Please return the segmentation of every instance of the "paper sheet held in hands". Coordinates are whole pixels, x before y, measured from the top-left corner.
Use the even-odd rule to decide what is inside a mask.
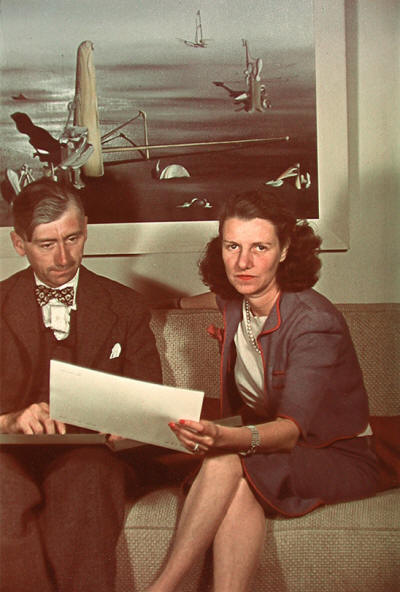
[[[51,360],[50,367],[50,417],[65,423],[98,431],[117,435],[150,444],[187,452],[186,448],[182,446],[167,424],[182,419],[199,420],[204,396],[204,392],[149,383],[98,371],[58,361]]]

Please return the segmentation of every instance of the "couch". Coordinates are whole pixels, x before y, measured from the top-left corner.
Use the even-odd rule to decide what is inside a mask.
[[[400,592],[400,489],[393,487],[380,492],[372,498],[321,507],[303,517],[267,519],[267,528],[264,551],[254,581],[253,592]],[[182,488],[178,484],[151,489],[138,500],[127,505],[126,525],[118,544],[117,592],[142,592],[160,570],[171,544],[179,510],[183,501]],[[217,341],[210,338],[205,329],[211,324],[222,326],[221,314],[211,310],[154,310],[151,323],[161,355],[165,384],[204,390],[206,397],[217,398],[219,386],[219,357]],[[391,416],[400,414],[399,361],[399,326],[400,304],[345,304],[337,306],[346,318],[360,359],[370,403],[370,415]],[[182,592],[206,592],[211,589],[211,557],[208,553],[198,564],[181,587]]]

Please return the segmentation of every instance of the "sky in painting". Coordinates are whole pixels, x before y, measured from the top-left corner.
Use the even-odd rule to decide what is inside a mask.
[[[146,42],[150,44],[177,38],[194,39],[194,16],[197,10],[201,10],[204,35],[216,42],[237,36],[266,42],[278,50],[284,47],[308,47],[312,45],[312,26],[310,26],[311,0],[252,0],[246,3],[241,0],[121,0],[111,2],[104,0],[1,0],[1,32],[2,38],[1,67],[15,67],[22,64],[51,63],[58,65],[64,60],[68,63],[75,58],[76,49],[82,40],[90,39],[96,46],[96,62],[104,63],[117,58],[121,63],[132,60],[135,44]]]

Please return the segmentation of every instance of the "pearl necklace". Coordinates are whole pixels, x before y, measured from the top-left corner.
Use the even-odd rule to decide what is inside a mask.
[[[247,299],[245,299],[246,324],[246,331],[252,346],[257,352],[260,356],[262,352],[258,346],[258,344],[253,332],[251,324],[251,314],[250,307],[249,303]]]

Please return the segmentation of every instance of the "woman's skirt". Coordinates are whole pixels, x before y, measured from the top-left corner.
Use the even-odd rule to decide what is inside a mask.
[[[242,462],[245,476],[257,498],[268,514],[276,512],[288,516],[300,516],[309,512],[321,505],[358,499],[375,495],[377,490],[378,476],[376,458],[371,445],[373,438],[366,436],[339,441],[328,447],[322,448],[314,448],[298,445],[292,451],[265,454],[259,453],[252,456],[243,457]]]

